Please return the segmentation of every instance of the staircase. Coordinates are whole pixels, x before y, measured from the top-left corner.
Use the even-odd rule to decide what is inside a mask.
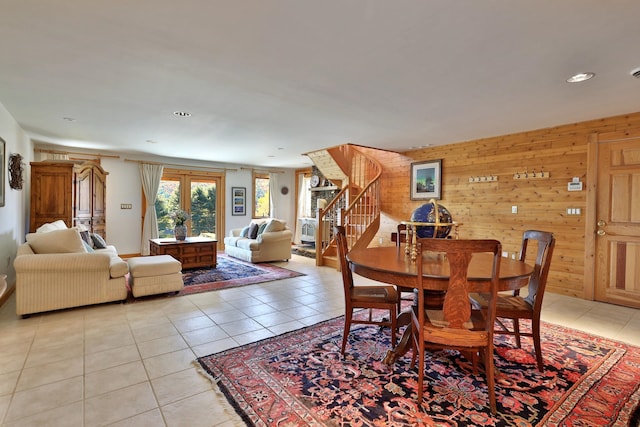
[[[323,209],[318,209],[316,233],[316,266],[325,265],[338,268],[337,251],[335,240],[334,225],[344,225],[349,250],[368,246],[380,227],[380,179],[382,168],[378,162],[359,151],[356,146],[349,144],[341,146],[320,150],[306,154],[314,163],[324,176],[341,189],[334,199]]]

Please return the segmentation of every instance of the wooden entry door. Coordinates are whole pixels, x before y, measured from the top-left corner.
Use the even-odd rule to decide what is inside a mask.
[[[600,135],[597,144],[597,183],[594,240],[595,238],[595,287],[594,298],[599,301],[640,308],[640,136],[615,140],[607,139],[606,135]]]

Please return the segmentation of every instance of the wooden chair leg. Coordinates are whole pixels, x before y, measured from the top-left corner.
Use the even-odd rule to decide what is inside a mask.
[[[424,349],[424,345],[422,341],[419,346],[419,350],[416,352],[418,353],[417,357],[419,358],[418,363],[418,395],[417,400],[419,405],[422,405],[423,397],[424,374],[425,364]]]
[[[541,347],[540,334],[540,326],[539,319],[532,319],[532,335],[533,341],[538,370],[543,373],[544,367]]]
[[[341,352],[343,356],[345,353],[346,345],[348,337],[350,331],[350,327],[352,318],[352,309],[351,311],[347,311],[345,314],[345,319],[342,343]]]
[[[494,366],[493,361],[493,352],[483,348],[484,357],[485,371],[488,390],[491,413],[495,415],[497,411],[497,406],[495,390]]]
[[[513,329],[515,337],[516,343],[516,345],[519,349],[521,346],[521,342],[519,326],[519,319],[515,318],[513,320],[512,318],[513,324]]]

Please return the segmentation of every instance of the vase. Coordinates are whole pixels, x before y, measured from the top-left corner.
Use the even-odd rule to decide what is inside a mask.
[[[176,225],[174,229],[174,233],[176,241],[177,240],[186,240],[187,228],[185,225]]]

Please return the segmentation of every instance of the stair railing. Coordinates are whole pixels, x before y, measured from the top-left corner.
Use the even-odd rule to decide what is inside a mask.
[[[338,163],[348,165],[349,170],[344,172],[348,177],[349,181],[326,207],[318,211],[318,228],[316,245],[317,253],[317,264],[322,266],[322,257],[335,255],[335,243],[334,225],[341,225],[345,227],[346,234],[349,250],[355,247],[367,246],[379,228],[380,214],[380,178],[382,171],[381,165],[375,160],[367,156],[351,145],[345,145],[338,148],[340,154],[332,151],[332,156],[345,156]]]

